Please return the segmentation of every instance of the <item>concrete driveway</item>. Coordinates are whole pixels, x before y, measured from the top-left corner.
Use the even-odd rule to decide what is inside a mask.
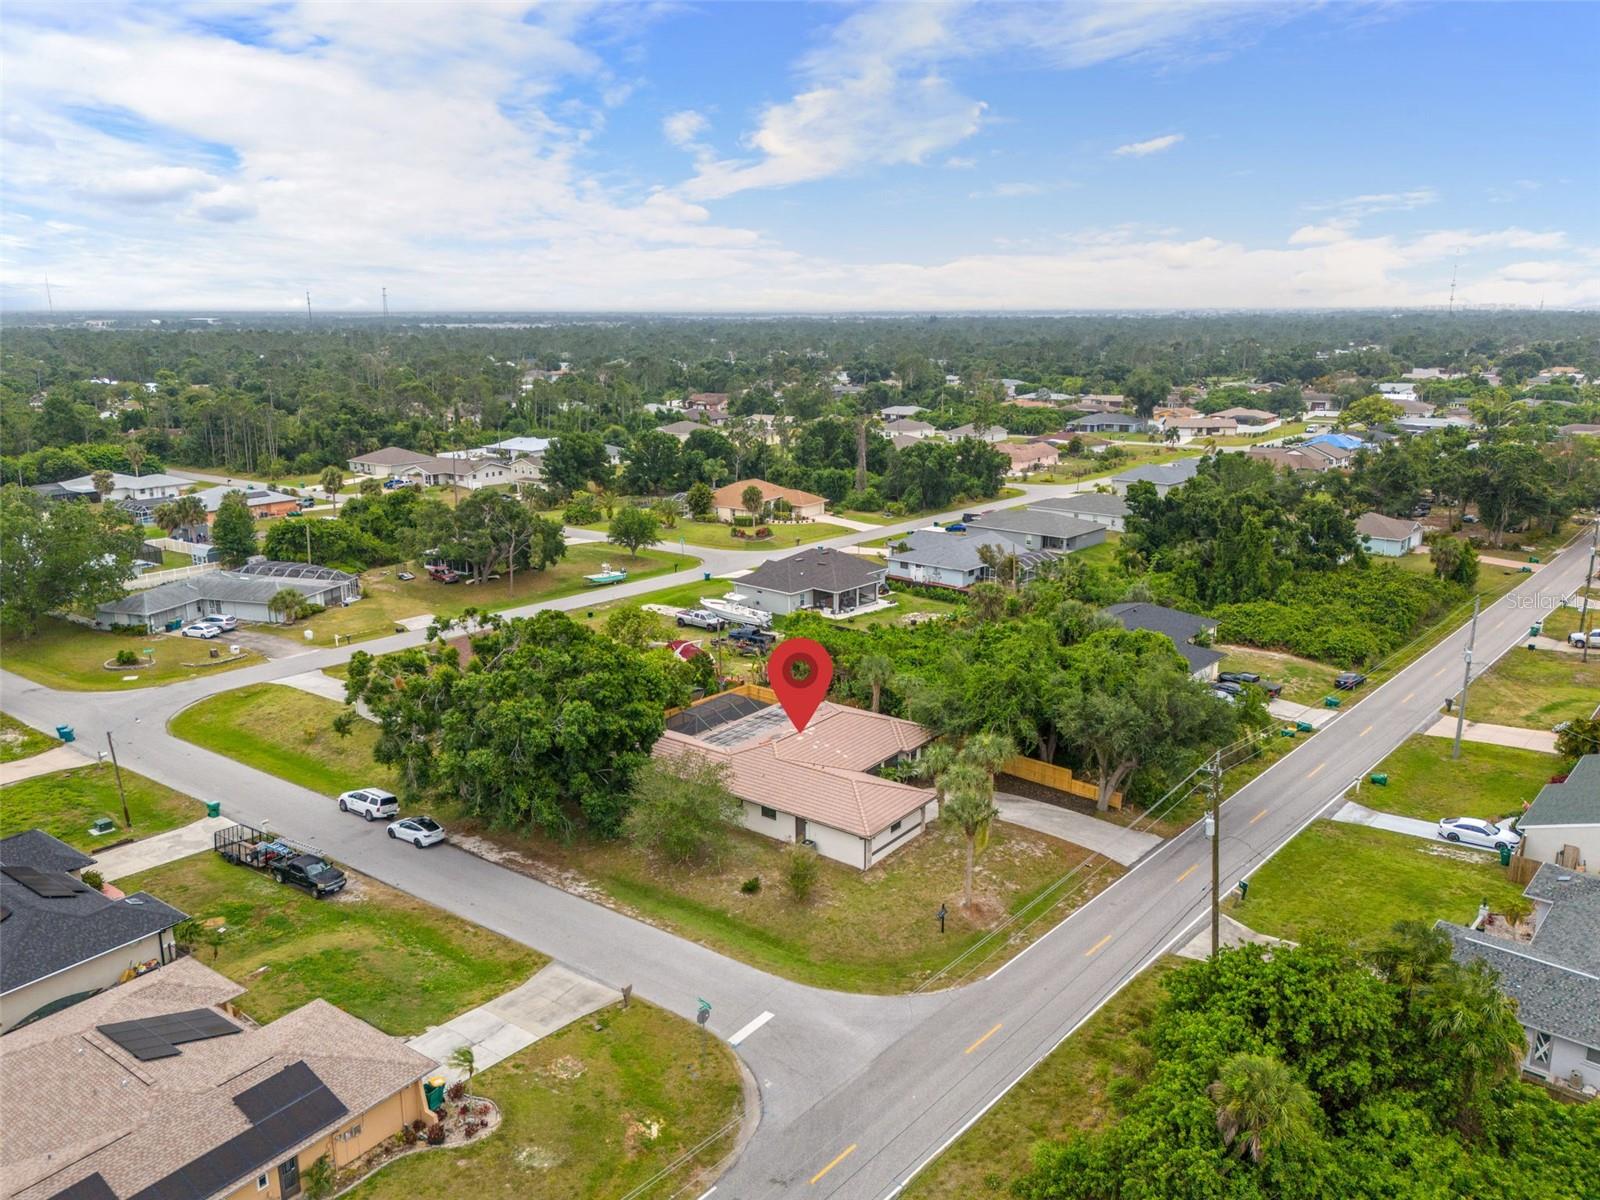
[[[1060,806],[1011,794],[996,792],[995,799],[1001,820],[1087,848],[1125,866],[1131,865],[1151,849],[1161,844],[1162,838],[1091,817]]]
[[[1346,803],[1332,815],[1332,820],[1372,827],[1411,836],[1429,841],[1444,842],[1437,834],[1437,823],[1405,817],[1370,809],[1353,801]],[[1483,848],[1452,842],[1444,844],[1471,850],[1481,850],[1485,853],[1495,853],[1492,849]]]

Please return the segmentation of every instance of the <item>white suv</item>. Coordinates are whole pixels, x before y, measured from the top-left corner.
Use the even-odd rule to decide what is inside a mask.
[[[370,788],[350,791],[340,795],[338,799],[339,810],[346,812],[352,812],[362,816],[369,821],[376,819],[392,820],[398,816],[398,801],[394,795],[383,790]]]

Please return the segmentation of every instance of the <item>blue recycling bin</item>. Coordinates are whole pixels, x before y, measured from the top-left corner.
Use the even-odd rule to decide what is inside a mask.
[[[56,728],[57,737],[63,742],[68,743],[75,741],[75,732],[72,726],[68,725],[58,725]]]

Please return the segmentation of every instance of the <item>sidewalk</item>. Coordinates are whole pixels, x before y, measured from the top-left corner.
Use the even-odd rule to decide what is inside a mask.
[[[1366,826],[1398,833],[1460,849],[1479,851],[1488,854],[1496,853],[1491,849],[1478,847],[1456,842],[1447,842],[1438,836],[1436,823],[1396,815],[1370,809],[1353,801],[1347,801],[1331,818],[1336,821]]]
[[[1298,722],[1305,722],[1317,729],[1337,715],[1340,710],[1327,708],[1323,706],[1306,706],[1280,699],[1270,700],[1267,706],[1269,713],[1283,721]]]
[[[521,986],[409,1040],[408,1045],[442,1064],[440,1073],[452,1083],[465,1078],[465,1073],[449,1067],[450,1054],[462,1046],[472,1047],[475,1071],[480,1072],[584,1016],[617,1001],[620,993],[556,963],[550,963]]]
[[[228,816],[201,819],[179,828],[97,854],[95,869],[108,882],[212,849],[214,833],[235,823]]]
[[[1125,866],[1131,865],[1150,849],[1161,844],[1162,839],[1156,835],[1137,831],[1056,805],[997,791],[995,800],[1001,820],[1087,848]]]
[[[6,763],[0,764],[0,786],[55,772],[94,764],[97,760],[94,755],[82,752],[73,745],[64,744],[30,757]]]
[[[1508,747],[1555,754],[1557,735],[1550,731],[1473,722],[1469,720],[1464,724],[1462,740]],[[1431,736],[1454,739],[1456,730],[1456,717],[1446,716],[1439,719],[1425,732]]]

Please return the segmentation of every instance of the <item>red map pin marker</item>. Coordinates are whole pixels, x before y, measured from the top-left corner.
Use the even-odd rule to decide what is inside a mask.
[[[768,665],[769,681],[783,708],[798,732],[804,730],[828,691],[833,675],[833,663],[827,650],[813,639],[791,638],[782,641],[771,654]]]

